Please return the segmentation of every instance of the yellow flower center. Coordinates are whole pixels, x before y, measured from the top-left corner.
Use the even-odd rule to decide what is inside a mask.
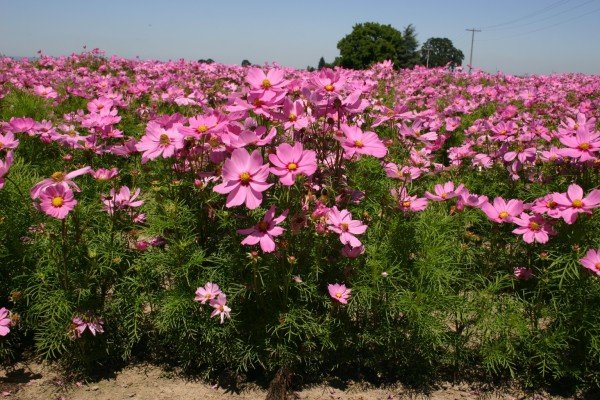
[[[360,140],[355,140],[354,142],[354,146],[358,148],[360,148],[364,147],[364,145],[362,141]]]
[[[442,199],[446,199],[447,197],[447,193],[443,192],[440,196]]]
[[[579,129],[579,124],[574,124],[573,128],[576,130]]]
[[[98,110],[100,110],[104,108],[104,104],[98,104],[97,107]]]
[[[541,227],[539,223],[532,221],[529,224],[529,229],[535,231],[536,231],[540,230],[540,226]]]
[[[599,262],[595,264],[595,268],[600,271],[600,262]]]
[[[77,134],[77,132],[73,130],[71,130],[66,134],[71,137],[75,137]]]
[[[270,80],[268,79],[264,79],[261,84],[261,87],[264,89],[268,89],[272,86]]]
[[[220,144],[220,143],[217,137],[211,137],[208,142],[210,146],[214,148],[219,146]]]
[[[4,147],[4,143],[0,142],[0,150]]]
[[[251,175],[247,172],[242,172],[239,177],[240,180],[243,185],[248,185],[251,179]]]
[[[340,229],[344,232],[346,232],[349,230],[349,226],[348,223],[341,223],[340,225]]]
[[[291,171],[293,171],[297,169],[298,167],[296,163],[292,162],[291,162],[287,165],[287,169]]]
[[[550,200],[546,203],[546,207],[550,209],[554,208],[558,205],[557,204],[555,201],[551,200]]]
[[[577,147],[581,150],[584,150],[585,151],[589,149],[590,148],[590,144],[588,143],[582,143]]]
[[[63,205],[64,201],[63,197],[57,196],[52,199],[52,205],[55,207],[60,207]]]
[[[508,217],[509,215],[509,213],[507,211],[503,211],[499,213],[498,218],[500,219],[504,219]]]
[[[581,199],[576,199],[572,201],[572,206],[576,208],[578,208],[582,207],[583,203]]]
[[[343,294],[340,292],[338,292],[335,294],[336,298],[340,299],[338,298],[342,298]]]
[[[253,102],[253,106],[257,108],[260,108],[263,104],[261,100],[259,99],[255,99]]]
[[[332,92],[334,90],[334,86],[330,84],[329,84],[325,86],[324,89],[329,92]]]
[[[498,133],[501,135],[506,135],[508,132],[506,130],[502,130]]]
[[[411,204],[411,202],[409,201],[403,201],[402,203],[402,207],[405,208],[409,208]]]
[[[290,113],[288,119],[290,120],[288,121],[295,122],[297,119],[297,115],[294,113]]]
[[[199,125],[196,129],[197,132],[200,133],[205,133],[208,129],[209,128],[205,125]]]
[[[268,223],[265,221],[263,220],[259,222],[257,226],[257,229],[262,232],[266,232],[268,228]]]
[[[51,179],[56,182],[62,182],[65,178],[65,174],[62,172],[55,172],[51,175]]]
[[[167,134],[161,134],[159,138],[159,144],[163,146],[167,146],[171,144],[171,140]]]

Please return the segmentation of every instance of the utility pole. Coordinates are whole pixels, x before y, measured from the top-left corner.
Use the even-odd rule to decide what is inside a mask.
[[[426,63],[426,67],[429,68],[429,64],[430,52],[431,49],[428,45],[427,50]]]
[[[466,29],[466,31],[471,31],[472,33],[472,37],[470,54],[469,65],[469,73],[471,73],[472,67],[473,46],[474,44],[474,36],[475,32],[480,32],[482,31],[477,29],[471,28],[473,29]]]

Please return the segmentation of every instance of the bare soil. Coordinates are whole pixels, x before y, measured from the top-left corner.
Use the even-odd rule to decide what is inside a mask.
[[[266,390],[252,385],[246,385],[237,393],[230,390],[167,372],[156,366],[148,365],[130,366],[119,372],[112,378],[90,383],[78,382],[66,382],[57,370],[46,364],[30,362],[18,364],[8,369],[0,369],[0,399],[43,400],[125,400],[133,399],[164,400],[208,400],[217,399],[234,400],[265,399]],[[542,393],[526,393],[514,388],[487,388],[464,384],[443,383],[437,388],[428,393],[412,391],[399,385],[382,388],[377,388],[350,382],[343,390],[325,385],[306,388],[293,393],[290,398],[313,400],[319,399],[384,400],[400,399],[455,400],[549,400],[565,399]]]

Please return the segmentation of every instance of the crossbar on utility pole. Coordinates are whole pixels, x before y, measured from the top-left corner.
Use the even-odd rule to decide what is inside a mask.
[[[472,33],[472,37],[470,53],[469,66],[469,73],[471,73],[472,67],[473,48],[474,44],[474,36],[475,32],[480,32],[482,31],[474,28],[471,29],[466,29],[466,31],[471,31]]]

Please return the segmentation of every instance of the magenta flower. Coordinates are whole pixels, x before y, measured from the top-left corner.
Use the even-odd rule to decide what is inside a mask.
[[[132,194],[131,191],[127,186],[122,186],[118,192],[113,189],[111,189],[109,196],[103,196],[102,200],[103,204],[103,208],[109,215],[113,215],[115,210],[126,210],[139,207],[144,204],[144,200],[138,200],[141,189],[137,188]]]
[[[265,90],[282,89],[286,86],[288,82],[284,80],[284,71],[280,69],[271,69],[265,73],[262,69],[256,68],[249,68],[246,79],[253,89],[260,90]]]
[[[429,192],[425,192],[425,198],[435,201],[443,201],[459,196],[462,191],[464,187],[461,183],[456,189],[453,182],[450,181],[444,184],[436,184],[434,188],[435,194]]]
[[[280,144],[275,150],[275,154],[269,154],[269,160],[275,166],[270,168],[270,172],[279,177],[281,184],[288,186],[293,185],[297,176],[301,174],[308,176],[313,175],[317,169],[316,154],[313,150],[304,150],[302,143],[296,142],[293,147],[287,143]]]
[[[210,306],[214,308],[213,312],[211,314],[211,318],[216,316],[220,316],[221,324],[224,324],[224,317],[230,318],[231,308],[226,305],[227,300],[225,293],[220,293],[218,296],[210,301]]]
[[[592,190],[585,199],[584,196],[583,189],[577,184],[570,184],[566,193],[553,193],[553,199],[558,205],[560,209],[562,217],[567,224],[571,224],[575,222],[579,213],[591,213],[591,210],[600,206],[600,189]]]
[[[269,168],[268,164],[263,164],[263,160],[260,151],[256,150],[250,155],[247,150],[240,148],[234,150],[231,157],[225,161],[222,171],[223,183],[217,185],[212,189],[216,192],[222,194],[228,194],[226,202],[226,207],[230,208],[245,203],[246,207],[250,209],[254,209],[261,205],[262,199],[262,193],[273,185],[266,183],[269,173]]]
[[[484,195],[479,195],[470,193],[468,189],[464,188],[461,192],[457,204],[458,207],[462,207],[467,206],[475,208],[479,208],[488,201],[488,197]]]
[[[403,188],[399,191],[392,188],[391,194],[397,199],[399,208],[405,212],[417,212],[422,211],[426,209],[428,205],[428,200],[425,198],[419,198],[415,195],[416,196],[410,196],[405,188]]]
[[[353,247],[358,247],[362,245],[359,239],[354,236],[356,234],[361,234],[365,232],[368,227],[359,220],[352,220],[352,214],[347,210],[338,210],[337,206],[335,206],[329,210],[327,217],[328,229],[340,235],[340,242],[345,245],[347,244]]]
[[[341,129],[344,135],[344,136],[339,139],[344,150],[344,153],[347,158],[352,158],[355,154],[362,155],[370,155],[379,158],[383,158],[387,153],[387,149],[384,144],[379,138],[375,132],[364,132],[357,126],[350,126],[345,124],[341,124]]]
[[[493,205],[487,202],[481,206],[481,210],[487,215],[490,220],[500,223],[507,222],[511,222],[513,218],[520,215],[524,208],[523,201],[512,199],[507,202],[502,197],[496,197],[493,202]]]
[[[337,283],[333,284],[329,284],[328,289],[330,296],[335,300],[343,304],[347,304],[349,298],[352,290],[346,287],[345,284],[340,284]]]
[[[58,219],[63,219],[73,210],[77,203],[74,197],[73,191],[63,185],[57,184],[46,188],[40,195],[40,207],[42,211],[48,215]]]
[[[600,276],[600,249],[592,250],[594,249],[589,249],[585,255],[580,261],[583,266],[596,274]]]
[[[19,140],[15,139],[14,135],[12,132],[8,132],[4,135],[0,133],[0,151],[8,149],[16,149],[19,144]]]
[[[52,174],[50,178],[45,179],[39,182],[32,187],[30,191],[31,198],[35,200],[39,197],[42,191],[51,186],[61,186],[67,189],[71,189],[74,191],[81,192],[80,188],[77,186],[73,180],[75,177],[89,173],[91,171],[91,167],[88,166],[68,173],[60,172],[56,172]]]
[[[90,314],[87,314],[83,316],[75,316],[72,320],[72,331],[75,338],[80,338],[87,328],[94,337],[98,333],[100,334],[104,332],[103,326],[104,322],[101,318],[94,317]]]
[[[512,232],[516,234],[523,235],[523,239],[526,243],[530,244],[534,242],[545,244],[549,239],[549,235],[555,234],[555,232],[552,228],[551,224],[539,215],[533,215],[533,216],[523,213],[518,217],[514,217],[511,222],[516,224],[520,227],[515,229]]]
[[[204,287],[198,287],[195,293],[196,295],[194,301],[202,302],[200,304],[207,304],[205,303],[214,299],[222,293],[218,285],[211,282],[207,282]]]
[[[250,228],[238,230],[238,234],[249,235],[240,243],[243,245],[254,245],[260,243],[260,246],[263,252],[273,252],[276,246],[275,244],[274,237],[281,235],[285,229],[278,226],[286,217],[288,214],[289,210],[285,210],[281,215],[275,218],[275,205],[272,205],[263,218],[258,224]]]
[[[95,171],[91,170],[89,175],[92,175],[94,179],[101,181],[106,181],[111,179],[116,176],[119,172],[118,168],[115,167],[111,169],[101,168],[100,168]]]
[[[12,152],[8,152],[5,160],[4,161],[0,159],[0,189],[4,188],[5,183],[5,179],[4,178],[7,174],[13,162],[13,154]]]
[[[170,158],[176,151],[184,147],[183,136],[179,131],[178,127],[181,124],[174,124],[170,129],[165,129],[155,122],[151,122],[147,125],[146,133],[135,146],[138,151],[143,152],[142,157],[142,163],[145,163],[162,155],[163,158]]]
[[[10,327],[12,323],[11,319],[9,315],[9,310],[5,309],[7,308],[2,307],[1,309],[0,307],[0,336],[6,336],[10,331]]]

